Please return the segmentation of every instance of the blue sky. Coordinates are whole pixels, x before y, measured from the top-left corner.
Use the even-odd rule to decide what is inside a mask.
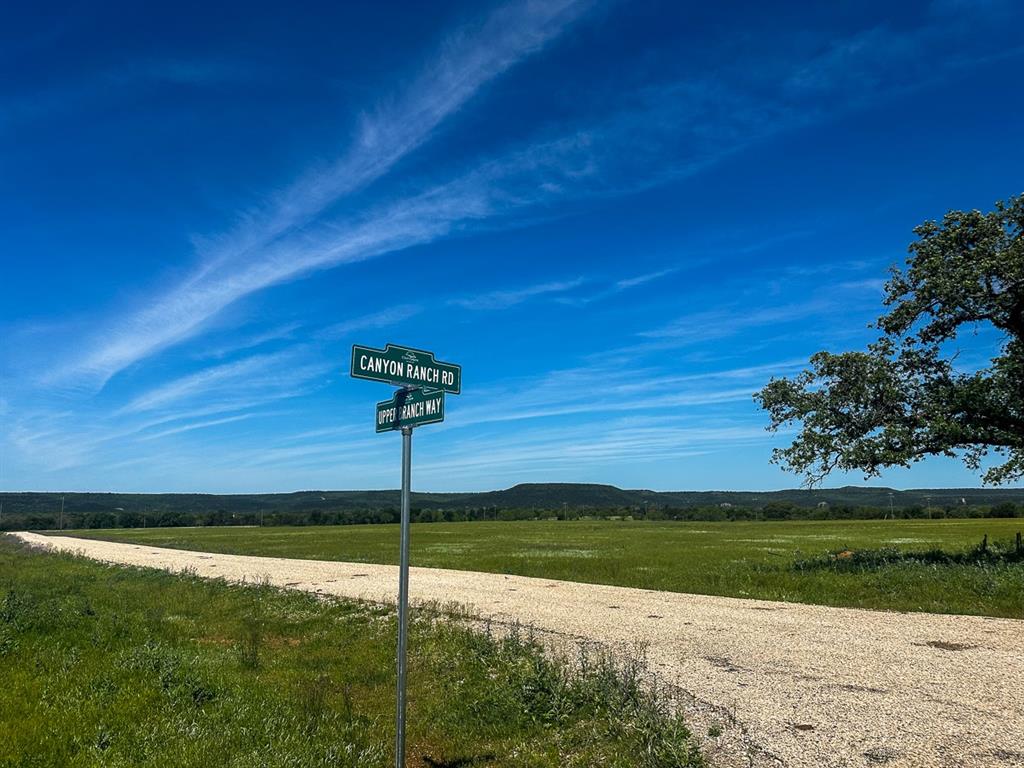
[[[767,461],[787,435],[770,436],[751,395],[773,376],[795,373],[814,351],[859,348],[872,339],[886,268],[904,260],[913,225],[953,208],[981,208],[1022,191],[1024,105],[1019,98],[1024,52],[1019,5],[1011,2],[720,4],[540,0],[504,4],[348,3],[285,9],[276,4],[79,4],[10,11],[0,32],[0,373],[0,487],[6,490],[245,491],[396,487],[400,438],[373,434],[374,405],[390,388],[348,377],[349,346],[392,342],[427,349],[463,366],[463,394],[449,397],[446,422],[416,432],[413,486],[424,491],[489,489],[529,481],[581,481],[660,489],[769,489],[799,484]],[[978,478],[954,461],[936,458],[873,480],[899,487],[978,485]],[[963,365],[983,365],[996,348],[985,330],[961,343]],[[856,475],[833,477],[829,485],[863,481]]]

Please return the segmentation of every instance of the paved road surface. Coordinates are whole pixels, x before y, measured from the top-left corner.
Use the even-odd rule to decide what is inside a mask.
[[[708,740],[712,756],[719,764],[818,768],[828,766],[947,767],[1024,766],[1024,621],[975,617],[880,612],[664,592],[452,570],[413,568],[409,584],[412,600],[463,602],[482,616],[502,620],[516,619],[546,632],[616,645],[646,641],[652,670],[693,697],[690,708],[702,734],[715,721],[725,726],[723,737]],[[274,585],[351,598],[395,601],[398,568],[391,566],[215,554],[27,533],[18,535],[30,543],[74,551],[99,560],[177,571],[189,567],[202,576],[251,581],[266,579]]]

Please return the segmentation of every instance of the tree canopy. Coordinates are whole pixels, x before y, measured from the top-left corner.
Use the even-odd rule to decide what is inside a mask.
[[[998,458],[982,475],[985,484],[999,484],[1024,477],[1024,194],[996,204],[993,212],[949,211],[940,222],[928,221],[916,227],[905,268],[893,267],[884,291],[886,311],[874,325],[882,335],[864,351],[814,354],[808,368],[795,377],[772,379],[755,397],[770,416],[770,431],[796,423],[802,425],[792,445],[774,451],[773,461],[804,476],[812,486],[834,470],[859,471],[874,477],[885,467],[906,466],[932,455],[958,456],[973,470],[980,470],[986,455]],[[960,359],[957,338],[966,333],[977,335],[987,327],[997,332],[991,359],[979,366]]]

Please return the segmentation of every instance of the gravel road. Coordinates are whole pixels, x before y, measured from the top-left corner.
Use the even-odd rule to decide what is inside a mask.
[[[879,766],[951,767],[1024,766],[1024,621],[978,617],[880,612],[664,592],[453,570],[412,568],[410,595],[416,601],[458,601],[481,616],[501,621],[516,620],[557,636],[594,640],[615,647],[648,643],[648,661],[660,678],[690,694],[688,709],[703,736],[710,724],[721,726],[722,736],[704,738],[712,760],[719,765],[816,767]],[[267,580],[274,585],[349,598],[395,602],[398,568],[391,566],[216,554],[21,532],[20,538],[34,545],[76,552],[102,561],[179,571],[188,567],[200,575],[239,581]]]

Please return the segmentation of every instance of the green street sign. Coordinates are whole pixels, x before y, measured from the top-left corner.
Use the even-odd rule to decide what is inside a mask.
[[[351,376],[390,384],[420,387],[428,391],[439,390],[458,395],[461,389],[461,366],[437,361],[431,352],[388,344],[384,350],[352,345]]]
[[[428,392],[418,389],[398,390],[391,399],[379,402],[376,406],[376,429],[378,433],[443,421],[444,417],[444,403],[445,393],[441,391]]]
[[[388,344],[383,350],[353,345],[350,370],[351,377],[381,382],[404,387],[387,400],[376,403],[375,431],[379,433],[402,430],[402,469],[400,553],[398,607],[397,695],[395,766],[405,766],[406,671],[407,667],[408,608],[411,459],[413,427],[443,421],[445,393],[459,394],[461,387],[461,366],[437,361],[431,352]]]

